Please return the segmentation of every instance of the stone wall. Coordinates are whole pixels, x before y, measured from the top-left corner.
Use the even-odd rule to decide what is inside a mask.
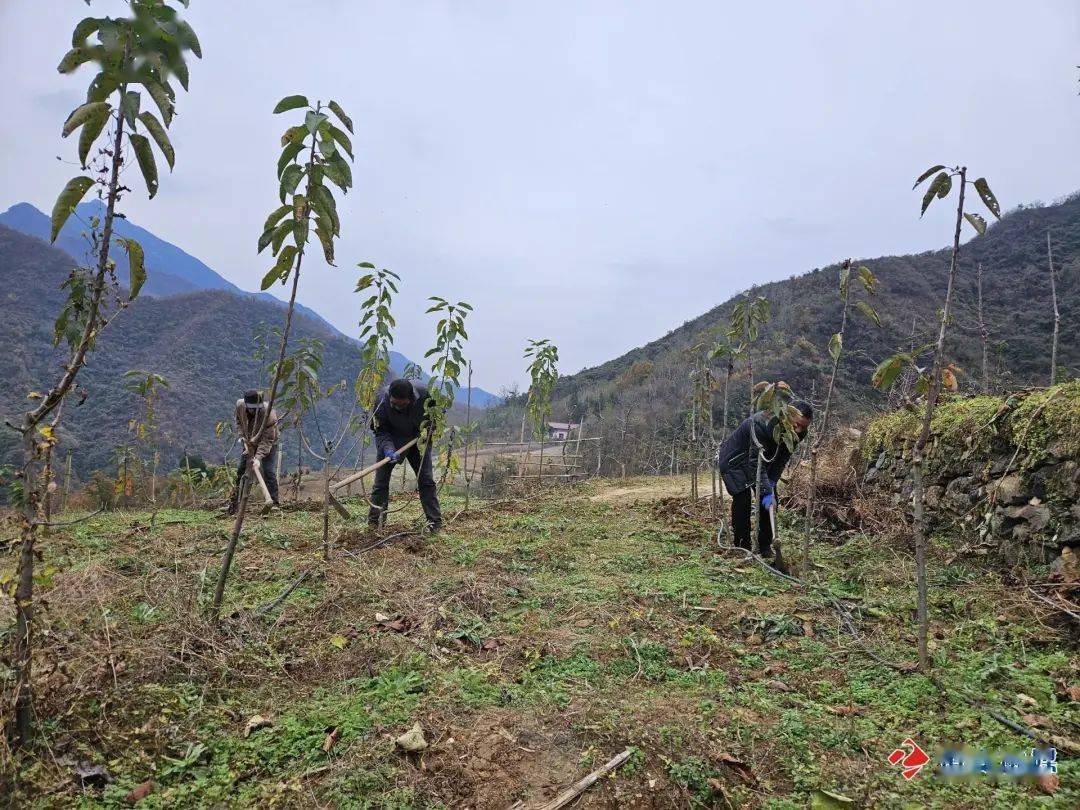
[[[1045,389],[1021,392],[1004,397],[947,397],[935,411],[925,462],[925,500],[928,515],[934,525],[958,527],[973,542],[1011,557],[1026,553],[1041,561],[1054,558],[1067,546],[1080,546],[1080,380]],[[891,492],[893,501],[910,509],[912,496],[911,447],[921,425],[922,409],[896,411],[872,421],[863,437],[864,483]]]

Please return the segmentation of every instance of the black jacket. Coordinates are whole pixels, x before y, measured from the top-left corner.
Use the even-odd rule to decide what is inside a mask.
[[[404,411],[397,411],[390,404],[388,391],[383,391],[371,418],[371,428],[374,434],[376,445],[381,455],[385,456],[420,435],[421,426],[424,419],[425,405],[430,399],[428,388],[413,381],[413,400]]]
[[[757,449],[751,432],[752,428],[763,453],[761,488],[763,492],[772,490],[779,479],[790,457],[791,453],[783,442],[777,443],[773,436],[773,430],[779,420],[775,417],[768,418],[764,412],[759,412],[744,420],[723,443],[717,455],[717,465],[729,494],[736,495],[751,487],[757,472]]]

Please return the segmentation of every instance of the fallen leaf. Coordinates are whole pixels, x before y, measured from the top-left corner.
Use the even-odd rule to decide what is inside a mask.
[[[398,747],[407,752],[418,752],[426,749],[427,743],[420,723],[416,722],[411,729],[397,738],[395,742]]]
[[[1052,773],[1048,773],[1038,776],[1036,782],[1041,792],[1049,795],[1053,795],[1059,787],[1060,781],[1058,774]]]
[[[386,623],[385,622],[384,628],[395,632],[405,632],[408,628],[408,623],[403,619],[399,618]]]
[[[723,764],[732,770],[744,781],[756,785],[757,780],[749,766],[726,752],[720,752],[718,758]]]
[[[341,635],[335,635],[329,640],[331,645],[340,650],[345,648],[349,643],[347,638]]]
[[[137,786],[126,795],[125,801],[132,804],[137,803],[148,796],[153,789],[155,783],[151,780],[146,780]]]
[[[1065,688],[1065,693],[1070,700],[1076,702],[1080,702],[1080,686],[1070,686]]]
[[[841,794],[836,793],[823,789],[819,789],[814,792],[811,801],[811,805],[812,810],[833,810],[854,806],[854,800]]]
[[[97,787],[102,787],[113,780],[104,765],[94,765],[85,760],[80,760],[75,768],[75,773],[84,785],[89,785]]]
[[[812,623],[808,620],[803,620],[802,626],[805,637],[814,637],[814,632]]]
[[[779,680],[774,679],[767,681],[767,685],[777,690],[784,692],[790,692],[794,691],[792,687]]]
[[[853,705],[848,705],[846,706],[831,706],[827,708],[830,713],[841,716],[850,716],[860,714],[861,708]]]
[[[336,727],[332,727],[328,731],[321,747],[324,753],[329,753],[337,741],[340,735],[340,729]]]
[[[245,738],[249,737],[252,733],[262,728],[272,726],[272,720],[257,714],[249,718],[244,728],[243,735]]]
[[[1025,714],[1020,718],[1028,725],[1034,727],[1047,727],[1049,724],[1049,720],[1045,716],[1033,714]]]
[[[1017,693],[1016,698],[1017,702],[1025,706],[1038,707],[1038,702],[1032,697],[1023,693]]]

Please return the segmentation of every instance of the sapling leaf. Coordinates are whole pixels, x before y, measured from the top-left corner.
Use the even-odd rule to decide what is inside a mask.
[[[155,116],[147,110],[138,115],[138,120],[142,122],[161,151],[171,171],[174,166],[175,156],[175,152],[167,133],[165,129]]]
[[[969,222],[979,235],[983,235],[985,232],[987,227],[986,222],[980,214],[964,212],[964,218]]]
[[[336,101],[332,100],[328,103],[328,107],[337,117],[346,128],[350,134],[353,133],[353,123],[351,119]]]
[[[906,364],[911,362],[911,356],[905,353],[897,353],[883,360],[876,368],[872,377],[872,385],[880,390],[888,390],[892,385]]]
[[[277,177],[280,179],[287,166],[292,163],[302,150],[304,145],[302,140],[298,141],[293,141],[287,144],[283,150],[277,165]]]
[[[89,102],[82,105],[73,110],[65,122],[62,128],[62,136],[66,137],[88,121],[103,114],[107,117],[111,109],[107,102],[102,101],[100,102]]]
[[[838,359],[842,350],[842,336],[840,333],[836,333],[830,338],[828,349],[830,355],[835,362]]]
[[[51,221],[50,243],[55,241],[61,229],[73,210],[79,203],[93,184],[94,180],[85,176],[77,176],[69,181],[58,197],[52,212]]]
[[[310,106],[306,97],[302,95],[291,95],[280,100],[273,110],[273,114],[279,114],[291,110]]]
[[[158,177],[156,163],[149,141],[146,137],[135,133],[130,133],[129,138],[141,171],[145,180],[150,198],[154,198],[158,188]]]
[[[103,130],[111,114],[111,107],[106,104],[104,109],[87,119],[82,126],[80,134],[78,149],[80,164],[83,168],[86,168],[88,156],[95,142]]]
[[[882,325],[879,315],[874,308],[864,301],[858,301],[856,304],[857,308],[869,319],[879,327],[883,326]]]
[[[1000,219],[1000,206],[995,196],[991,190],[985,178],[979,178],[974,181],[974,186],[984,204],[990,212],[996,218]]]
[[[938,174],[928,188],[923,197],[920,216],[922,216],[928,208],[933,199],[938,198],[943,198],[948,195],[952,184],[951,178],[947,173],[943,172]]]
[[[139,242],[130,238],[118,238],[118,241],[125,250],[129,264],[129,300],[135,300],[146,280],[147,275],[144,263],[144,250]]]
[[[918,178],[913,186],[913,189],[918,187],[923,182],[932,175],[944,169],[944,165],[937,165],[928,169],[922,174]]]

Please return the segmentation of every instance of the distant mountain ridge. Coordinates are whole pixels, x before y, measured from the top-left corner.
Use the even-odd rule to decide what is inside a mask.
[[[149,274],[141,294],[159,297],[186,294],[204,290],[221,291],[262,301],[283,308],[285,304],[267,292],[247,292],[224,278],[200,260],[173,244],[140,227],[126,218],[113,220],[116,235],[136,239],[144,249]],[[79,205],[60,232],[54,246],[78,261],[85,261],[88,243],[83,235],[91,218],[104,216],[105,206],[101,201],[96,200]],[[0,215],[0,225],[47,242],[50,234],[50,218],[28,202],[17,203]],[[334,336],[352,340],[311,309],[298,303],[297,311],[323,327],[324,338]],[[479,388],[472,388],[472,398],[474,407],[484,408],[499,401],[499,397]],[[129,270],[126,257],[122,251],[114,251],[118,281],[126,287],[129,283]],[[391,352],[391,369],[400,374],[410,360],[398,352]]]

